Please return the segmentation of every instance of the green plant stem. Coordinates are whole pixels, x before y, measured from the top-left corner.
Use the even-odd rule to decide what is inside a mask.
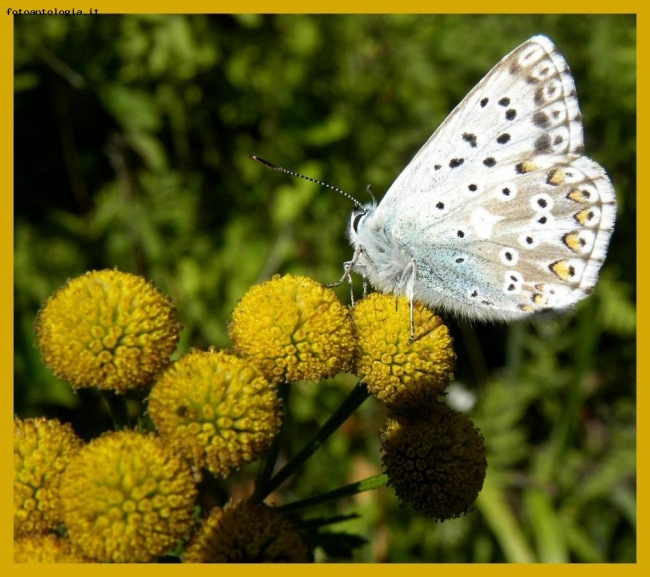
[[[131,426],[131,421],[128,412],[128,408],[126,399],[124,395],[118,395],[111,391],[102,391],[102,396],[108,407],[109,413],[113,422],[114,429],[117,431],[132,427]]]
[[[588,394],[588,389],[585,380],[597,354],[600,331],[597,324],[593,324],[593,318],[597,312],[593,301],[585,306],[591,310],[591,314],[584,314],[578,317],[576,346],[572,349],[573,359],[571,365],[573,374],[567,387],[567,396],[562,405],[562,410],[560,418],[554,425],[550,441],[547,446],[547,458],[539,461],[535,477],[542,483],[552,482],[563,466],[565,455],[572,443],[577,433],[580,420],[580,414]]]
[[[503,552],[506,562],[519,563],[532,563],[538,561],[534,551],[528,540],[520,521],[513,509],[506,496],[506,490],[498,476],[488,474],[476,503],[499,546]]]
[[[479,342],[474,327],[465,321],[459,321],[457,324],[461,332],[462,337],[477,384],[481,388],[485,387],[489,379],[489,373],[480,343]]]
[[[263,464],[258,473],[255,483],[255,490],[254,495],[256,495],[261,488],[267,485],[271,477],[280,451],[281,441],[286,426],[286,422],[288,411],[287,411],[290,395],[290,383],[280,383],[278,386],[278,394],[281,400],[282,411],[284,412],[281,430],[275,438],[271,447],[267,453]]]
[[[356,482],[322,494],[278,507],[281,512],[288,512],[314,506],[331,501],[346,497],[355,495],[366,491],[375,489],[386,486],[388,479],[387,475],[382,473],[368,478],[362,481]]]
[[[365,384],[359,382],[335,412],[310,441],[281,469],[263,486],[259,485],[250,500],[261,502],[274,490],[278,487],[298,469],[341,425],[370,395]]]

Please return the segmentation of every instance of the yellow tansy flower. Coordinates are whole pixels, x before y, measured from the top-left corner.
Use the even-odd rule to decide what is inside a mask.
[[[183,556],[183,562],[190,563],[304,563],[313,562],[313,555],[300,532],[282,513],[267,505],[247,502],[238,502],[222,508],[213,509],[196,533],[187,547]]]
[[[305,276],[285,275],[252,287],[242,298],[233,312],[233,319],[228,329],[237,352],[253,361],[271,382],[291,382],[304,379],[317,380],[328,378],[350,369],[354,347],[353,329],[349,311],[339,300],[332,290]]]
[[[357,337],[354,372],[365,382],[371,392],[387,405],[403,408],[420,408],[436,400],[453,377],[453,371],[456,358],[449,330],[440,317],[418,302],[414,304],[415,339],[410,345],[410,304],[406,297],[396,297],[374,292],[354,305],[353,314]]]
[[[76,435],[69,424],[62,424],[58,420],[41,418],[23,420],[15,418],[14,425],[14,532],[17,536],[57,529],[62,522],[59,499],[59,488],[61,476],[71,457],[81,448],[82,442]]]
[[[422,514],[441,520],[457,517],[466,513],[474,503],[483,485],[487,467],[483,437],[466,416],[453,410],[444,404],[438,403],[430,407],[429,415],[412,416],[403,414],[389,419],[382,433],[382,461],[388,477],[388,485],[393,487],[401,504],[410,506]]]
[[[14,563],[80,563],[88,561],[84,557],[77,552],[73,552],[70,540],[53,534],[38,534],[26,536],[18,539],[14,542]]]
[[[176,317],[173,303],[154,286],[141,277],[115,270],[101,270],[87,273],[70,281],[47,300],[41,309],[36,321],[37,341],[45,363],[61,378],[67,380],[74,388],[95,387],[114,390],[119,393],[148,384],[154,375],[165,367],[176,347],[181,326]]]
[[[82,448],[70,462],[63,476],[61,487],[61,500],[65,524],[73,545],[95,562],[151,562],[174,546],[190,527],[197,492],[189,466],[173,454],[163,441],[153,434],[143,434],[132,431],[122,431],[103,435]]]
[[[275,385],[270,384],[255,365],[248,361],[224,352],[191,351],[173,364],[159,377],[150,394],[148,410],[152,420],[166,441],[198,467],[206,467],[216,475],[224,476],[257,458],[269,448],[281,426],[281,408]]]

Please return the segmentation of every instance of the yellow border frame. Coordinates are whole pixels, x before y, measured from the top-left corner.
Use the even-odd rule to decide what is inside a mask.
[[[390,13],[394,12],[419,13],[453,12],[458,13],[540,13],[637,13],[638,45],[638,158],[644,159],[642,136],[647,128],[643,106],[647,101],[646,54],[648,37],[645,33],[645,17],[650,10],[638,1],[622,0],[616,3],[575,1],[528,3],[509,1],[496,4],[473,1],[456,4],[450,12],[447,3],[429,3],[407,0],[398,3],[376,0],[372,3],[335,0],[313,3],[284,1],[213,2],[189,0],[176,4],[149,0],[113,1],[95,0],[56,2],[48,0],[17,0],[4,2],[5,11],[0,22],[0,46],[1,110],[5,117],[0,134],[2,170],[5,191],[0,196],[0,213],[5,224],[0,228],[3,269],[7,271],[7,278],[13,279],[13,32],[14,16],[6,13],[7,8],[34,9],[82,9],[97,8],[100,13],[217,13],[238,12],[265,13]],[[646,524],[648,505],[645,489],[648,468],[643,459],[647,452],[648,422],[646,413],[649,393],[643,379],[639,379],[638,398],[638,536],[637,563],[628,565],[563,565],[550,567],[544,564],[520,566],[514,565],[446,565],[434,567],[422,564],[396,565],[337,565],[336,570],[352,575],[360,571],[390,573],[407,570],[412,577],[440,570],[447,575],[460,575],[468,571],[491,575],[523,571],[534,576],[556,571],[574,574],[589,574],[611,572],[630,574],[648,570],[646,549],[642,544],[649,538]],[[259,566],[220,568],[212,566],[152,565],[117,567],[109,565],[14,565],[12,559],[13,532],[11,507],[12,483],[9,463],[13,462],[11,442],[4,442],[1,447],[5,456],[2,477],[4,487],[1,530],[1,565],[12,575],[85,575],[89,569],[96,574],[113,575],[117,572],[151,572],[157,576],[185,573],[210,576],[221,571],[236,571],[237,575],[269,570]],[[648,351],[646,337],[645,280],[648,276],[648,260],[642,256],[647,245],[650,227],[641,226],[638,230],[639,257],[638,262],[639,311],[638,350]],[[3,319],[2,337],[7,341],[0,350],[7,351],[5,395],[9,397],[9,383],[13,382],[13,354],[12,325],[13,283],[4,282],[0,285]],[[303,566],[276,566],[269,569],[282,575],[327,574],[334,568],[331,564]],[[647,182],[647,164],[639,162],[638,189],[643,191]],[[649,202],[644,193],[638,196],[638,215],[650,214]],[[6,440],[12,437],[12,414],[1,420]],[[647,374],[649,354],[638,356],[638,375]],[[12,398],[7,398],[8,414],[12,409]]]

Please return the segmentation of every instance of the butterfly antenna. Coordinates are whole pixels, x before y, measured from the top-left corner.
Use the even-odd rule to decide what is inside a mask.
[[[348,193],[341,189],[324,182],[285,168],[274,164],[260,157],[253,155],[249,155],[248,157],[273,170],[279,171],[297,177],[301,178],[328,188],[341,194],[353,202],[355,206],[362,210],[365,210],[365,206]]]

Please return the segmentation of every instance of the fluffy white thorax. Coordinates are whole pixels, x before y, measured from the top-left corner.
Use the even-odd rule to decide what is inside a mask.
[[[408,279],[406,273],[412,265],[413,257],[407,247],[399,243],[387,230],[385,219],[377,213],[375,204],[370,204],[365,207],[364,212],[356,211],[351,215],[348,233],[351,243],[355,250],[355,255],[350,269],[364,277],[374,286],[383,292],[398,294],[406,294],[406,286]]]

